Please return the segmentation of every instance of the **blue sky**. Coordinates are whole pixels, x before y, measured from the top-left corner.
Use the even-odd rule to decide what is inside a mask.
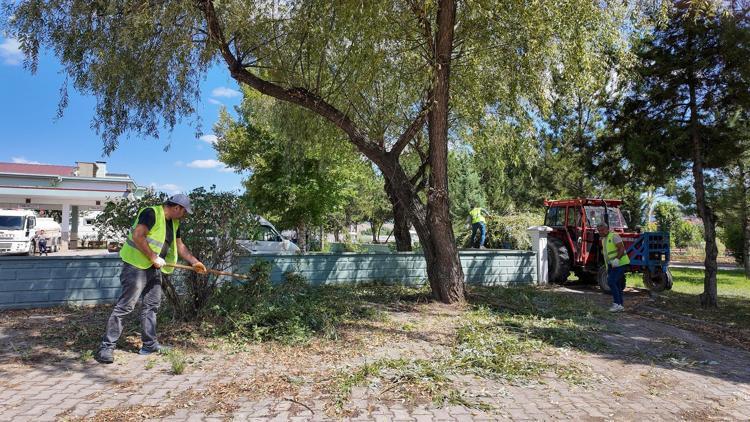
[[[121,141],[118,148],[108,157],[102,156],[102,141],[89,125],[95,109],[95,98],[81,94],[69,87],[69,104],[62,119],[55,120],[60,88],[64,79],[59,61],[49,53],[41,57],[37,74],[33,75],[23,68],[21,53],[15,40],[0,38],[0,162],[25,162],[61,165],[75,165],[76,161],[106,161],[109,173],[129,173],[139,186],[151,186],[168,193],[186,192],[196,187],[215,184],[219,190],[242,191],[242,177],[220,164],[211,145],[213,125],[216,121],[221,107],[225,106],[230,110],[242,100],[238,86],[228,75],[226,69],[218,67],[211,70],[202,84],[203,97],[197,108],[205,135],[200,140],[195,137],[196,128],[189,125],[188,120],[170,133],[165,130],[159,139],[130,137]],[[165,152],[164,148],[171,138],[171,148]]]

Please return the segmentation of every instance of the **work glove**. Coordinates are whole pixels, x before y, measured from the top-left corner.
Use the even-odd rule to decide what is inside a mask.
[[[619,265],[619,260],[617,259],[612,259],[610,262],[610,266],[613,268],[617,268]]]
[[[200,274],[204,274],[207,273],[207,270],[204,264],[200,262],[195,262],[197,263],[192,264],[192,266],[195,271]]]
[[[166,265],[166,261],[161,257],[158,256],[152,260],[152,263],[154,267],[158,269]]]

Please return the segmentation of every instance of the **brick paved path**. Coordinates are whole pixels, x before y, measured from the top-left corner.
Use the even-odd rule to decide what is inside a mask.
[[[616,329],[602,335],[612,347],[604,354],[564,348],[552,349],[551,361],[577,363],[587,371],[586,382],[580,386],[550,374],[533,383],[517,384],[459,375],[452,380],[462,395],[493,405],[485,410],[460,406],[440,407],[424,401],[408,402],[387,400],[376,386],[354,387],[343,415],[331,411],[331,398],[320,388],[336,369],[357,366],[383,357],[427,358],[445,353],[451,342],[450,328],[462,311],[436,304],[423,305],[418,312],[390,312],[394,323],[385,326],[351,325],[338,342],[315,342],[305,349],[263,344],[238,351],[226,348],[190,352],[186,371],[178,376],[170,373],[170,365],[162,358],[144,357],[128,351],[118,351],[116,364],[106,366],[72,357],[60,359],[24,359],[7,352],[0,356],[0,421],[131,420],[215,421],[224,420],[334,420],[338,419],[395,421],[544,420],[750,420],[750,353],[708,341],[695,334],[633,314],[619,316]],[[19,343],[19,335],[0,327],[0,341]],[[405,323],[413,323],[417,329],[398,330]]]

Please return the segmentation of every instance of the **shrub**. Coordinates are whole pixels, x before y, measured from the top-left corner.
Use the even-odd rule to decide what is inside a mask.
[[[336,338],[336,324],[346,319],[373,317],[374,311],[362,305],[351,289],[332,286],[312,286],[300,274],[286,273],[284,281],[276,285],[272,285],[269,280],[270,266],[266,261],[255,264],[248,273],[252,275],[252,280],[225,284],[219,287],[211,302],[210,313],[206,313],[205,317],[214,321],[217,334],[243,341],[264,341],[273,340],[291,344],[307,342],[314,334],[321,334],[328,338]]]
[[[681,220],[672,226],[672,238],[676,247],[681,248],[685,248],[691,246],[700,246],[702,239],[702,232],[700,228],[688,221]]]

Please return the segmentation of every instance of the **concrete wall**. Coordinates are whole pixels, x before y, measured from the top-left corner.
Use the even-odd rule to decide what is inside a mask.
[[[267,260],[272,262],[271,281],[275,282],[282,281],[284,272],[293,272],[301,274],[312,284],[330,284],[380,281],[397,282],[409,285],[419,285],[425,283],[427,278],[425,261],[421,253],[362,254],[356,253],[340,253],[338,254],[313,254],[297,256],[270,256],[258,255],[240,258],[238,269],[244,273],[255,260]],[[519,251],[471,251],[460,251],[461,260],[467,282],[488,285],[506,285],[516,283],[527,284],[536,282],[535,256],[533,252]]]
[[[42,307],[69,304],[86,304],[111,303],[118,297],[120,289],[119,277],[121,266],[121,261],[118,256],[89,257],[11,257],[0,257],[0,309],[16,309]]]
[[[18,309],[73,304],[82,305],[114,302],[119,295],[120,287],[119,278],[121,262],[118,256],[106,256],[82,257],[0,257],[0,309]],[[423,284],[426,280],[425,260],[420,253],[374,254],[343,253],[339,254],[318,254],[289,256],[261,255],[240,258],[237,272],[243,272],[255,261],[261,259],[272,262],[271,278],[274,283],[283,280],[284,273],[290,271],[301,274],[314,284],[356,283],[378,281],[395,282],[413,285]],[[534,252],[516,251],[462,251],[460,255],[467,282],[488,285],[531,284],[537,281],[535,258]]]

